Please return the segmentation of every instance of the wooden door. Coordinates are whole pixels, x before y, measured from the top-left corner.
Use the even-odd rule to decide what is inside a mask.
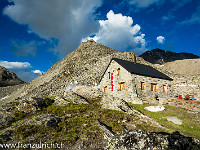
[[[107,93],[108,91],[108,87],[106,85],[104,88],[104,92]]]

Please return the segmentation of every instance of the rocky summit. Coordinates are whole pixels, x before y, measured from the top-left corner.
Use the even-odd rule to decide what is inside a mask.
[[[45,149],[49,143],[52,149],[80,150],[111,149],[116,150],[147,149],[154,150],[171,149],[175,150],[184,149],[200,149],[200,121],[200,114],[199,110],[200,106],[197,102],[193,104],[196,109],[192,109],[181,108],[172,101],[163,105],[164,109],[158,112],[150,112],[144,108],[154,105],[158,107],[163,107],[157,101],[141,104],[134,104],[114,95],[108,94],[102,91],[98,86],[105,71],[112,58],[117,58],[142,64],[148,65],[166,74],[174,80],[172,84],[191,81],[184,76],[165,70],[162,66],[154,65],[137,56],[131,52],[119,52],[94,41],[89,39],[89,41],[81,43],[79,47],[53,66],[44,74],[32,81],[27,83],[10,87],[0,87],[0,149],[13,149],[36,148]],[[195,75],[192,84],[198,84],[200,80]],[[191,92],[198,90],[199,86],[194,86]],[[9,144],[15,144],[19,144],[9,147]],[[200,94],[197,91],[196,96]],[[185,106],[185,104],[180,105]]]

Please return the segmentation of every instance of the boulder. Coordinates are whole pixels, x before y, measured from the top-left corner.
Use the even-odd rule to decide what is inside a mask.
[[[115,135],[108,140],[108,142],[107,149],[112,150],[156,150],[171,149],[175,150],[184,149],[199,149],[200,147],[200,140],[194,139],[190,137],[186,137],[181,135],[177,132],[170,134],[153,133],[142,130],[134,129],[136,130],[131,130],[115,134]]]
[[[57,127],[59,122],[61,121],[61,118],[54,116],[49,116],[51,117],[47,118],[46,126],[51,127]]]
[[[32,97],[32,99],[33,99],[35,104],[34,104],[36,108],[42,110],[44,108],[45,108],[54,103],[54,100],[51,99],[47,97],[45,98],[36,97]]]
[[[175,116],[171,116],[173,117],[162,117],[165,118],[169,121],[173,122],[174,124],[181,125],[182,124],[182,120],[179,119]]]
[[[0,144],[6,143],[8,141],[12,139],[11,136],[12,136],[12,132],[13,131],[9,130],[4,131],[6,132],[0,133]]]
[[[64,95],[64,99],[65,99],[74,103],[87,104],[88,104],[88,103],[85,98],[81,96],[76,93],[72,92],[65,92]]]
[[[98,97],[102,97],[104,93],[97,88],[90,86],[78,86],[74,88],[73,91],[74,92],[83,97],[87,99],[95,98]]]
[[[15,117],[13,113],[9,113],[5,112],[4,113],[0,112],[0,128],[1,128],[11,125],[14,121],[15,123]]]
[[[50,127],[54,127],[58,126],[58,124],[61,120],[61,118],[55,115],[51,114],[43,114],[36,116],[31,119],[26,119],[22,122],[17,125],[44,125]]]

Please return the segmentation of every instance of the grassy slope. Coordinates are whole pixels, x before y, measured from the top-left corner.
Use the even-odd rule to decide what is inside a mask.
[[[43,108],[39,111],[31,113],[29,112],[28,114],[20,112],[16,116],[16,121],[11,125],[18,126],[13,130],[15,137],[13,138],[17,141],[22,141],[23,143],[38,142],[62,142],[66,145],[70,144],[75,144],[78,142],[82,141],[86,143],[91,143],[98,142],[103,140],[103,134],[102,130],[98,127],[98,121],[99,121],[107,125],[115,133],[123,131],[125,129],[133,129],[135,128],[149,131],[150,132],[165,132],[172,133],[178,131],[182,134],[186,136],[191,136],[200,139],[200,123],[199,125],[200,114],[187,113],[187,110],[170,106],[165,106],[165,110],[161,112],[149,112],[144,110],[144,107],[149,106],[146,104],[142,105],[138,105],[128,104],[139,110],[149,117],[153,118],[157,121],[162,125],[170,130],[167,131],[163,129],[152,127],[150,123],[141,121],[137,116],[131,116],[123,112],[117,111],[116,110],[102,109],[100,105],[100,99],[92,99],[88,100],[91,104],[78,104],[70,103],[64,106],[55,106],[51,104],[47,107]],[[17,125],[18,123],[23,121],[26,117],[30,118],[43,113],[54,114],[61,117],[61,121],[56,128],[48,127],[44,125]],[[183,125],[175,125],[163,118],[167,116],[176,116],[183,121]]]
[[[149,117],[153,118],[166,128],[170,129],[170,132],[174,132],[177,131],[186,136],[196,137],[196,138],[200,139],[200,113],[188,113],[188,110],[176,107],[166,105],[164,111],[156,112],[150,112],[143,109],[147,106],[150,106],[147,104],[141,105],[129,104],[132,106],[138,110],[139,110]],[[181,125],[176,125],[164,118],[161,117],[169,117],[171,116],[175,116],[183,121],[183,124]]]
[[[157,127],[152,127],[150,123],[143,122],[136,116],[131,116],[123,112],[117,111],[116,110],[102,109],[100,106],[100,99],[92,99],[88,100],[91,104],[78,104],[70,103],[65,106],[59,106],[49,105],[48,107],[44,108],[40,111],[32,113],[33,114],[28,114],[29,118],[33,118],[35,116],[43,113],[54,114],[62,118],[57,128],[46,127],[45,125],[20,125],[14,129],[14,133],[16,141],[21,140],[29,142],[32,140],[34,140],[30,142],[37,142],[41,141],[46,142],[50,141],[53,142],[62,142],[66,144],[74,144],[80,141],[89,142],[93,142],[103,140],[103,134],[102,130],[98,127],[98,121],[99,121],[107,125],[115,133],[123,131],[125,129],[132,129],[136,128],[138,129],[142,129],[153,132],[159,131],[163,131],[163,129],[155,128]],[[22,113],[24,115],[20,115],[13,124],[13,125],[17,125],[18,123],[23,121],[27,116]],[[30,139],[34,136],[35,138]]]

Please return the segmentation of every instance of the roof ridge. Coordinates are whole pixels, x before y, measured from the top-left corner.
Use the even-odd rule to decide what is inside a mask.
[[[134,74],[146,76],[151,76],[149,77],[164,79],[169,80],[173,80],[173,79],[169,77],[165,74],[150,66],[143,64],[133,62],[125,60],[124,60],[117,58],[112,58],[112,60],[114,60],[123,67],[129,72],[132,74]]]

